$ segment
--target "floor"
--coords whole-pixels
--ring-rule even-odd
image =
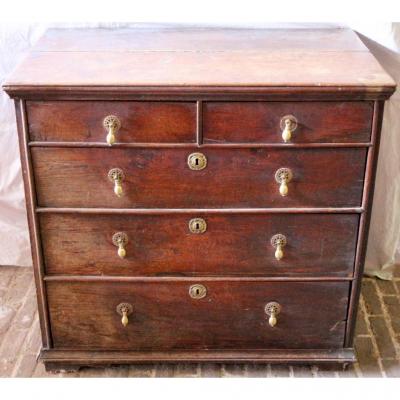
[[[248,364],[244,365],[190,364],[172,365],[162,364],[129,366],[106,368],[85,368],[73,373],[47,373],[42,363],[36,361],[40,345],[40,337],[32,269],[19,267],[0,267],[0,377],[155,377],[400,377],[400,274],[392,281],[383,281],[365,277],[363,284],[360,311],[358,317],[355,345],[359,362],[345,371],[330,367],[302,366],[263,365]]]

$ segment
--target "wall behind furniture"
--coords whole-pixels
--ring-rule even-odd
[[[366,266],[367,272],[385,278],[390,278],[394,266],[400,263],[400,176],[399,172],[400,156],[400,88],[386,105],[383,128],[381,150],[377,174],[376,188]],[[4,92],[0,90],[0,265],[9,265],[28,266],[32,264],[29,245],[29,240],[17,137],[13,104]],[[382,23],[380,24],[357,24],[350,26],[359,32],[361,38],[385,68],[400,85],[400,23]],[[49,26],[38,25],[10,25],[0,27],[0,84]],[[111,24],[82,24],[78,26],[105,27],[116,27],[125,26],[129,24]],[[274,24],[274,26],[287,26],[287,24]],[[260,27],[259,23],[253,27]]]

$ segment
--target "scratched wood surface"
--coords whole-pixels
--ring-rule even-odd
[[[97,30],[74,30],[50,31],[7,80],[4,88],[15,93],[24,86],[77,88],[82,87],[131,86],[205,87],[209,86],[312,87],[330,86],[361,87],[381,87],[390,91],[395,84],[352,31],[343,28],[328,30],[308,28],[308,29],[281,30],[201,29],[155,29],[109,30],[99,35]]]
[[[51,324],[55,348],[120,350],[195,349],[322,348],[341,348],[343,343],[349,284],[345,282],[293,282],[277,283],[255,282],[206,282],[207,296],[201,299],[192,299],[189,295],[190,284],[201,283],[201,279],[190,282],[179,281],[164,283],[155,281],[147,283],[73,282],[47,282]],[[270,328],[264,309],[265,304],[276,300],[282,307],[276,327]],[[131,304],[134,310],[126,327],[121,325],[121,317],[116,311],[116,306],[123,301]]]
[[[305,214],[247,215],[236,214],[208,215],[203,213],[192,215],[145,215],[135,216],[49,213],[39,215],[46,269],[46,274],[144,276],[267,276],[314,277],[318,276],[349,277],[353,271],[359,214],[353,214]],[[285,234],[288,243],[284,248],[284,257],[278,261],[274,257],[275,249],[270,242],[272,236],[278,233]],[[117,248],[112,242],[112,235],[121,231],[127,234],[126,257],[122,260],[117,254]],[[189,232],[188,223],[192,217],[203,217],[207,224],[207,230],[202,235]]]
[[[208,160],[207,168],[198,171],[189,169],[187,162],[188,155],[199,150],[181,149],[49,148],[35,147],[31,148],[37,189],[38,205],[46,207],[99,207],[122,208],[214,208],[223,207],[355,207],[360,206],[367,149],[361,148],[329,149],[207,149],[204,153]],[[289,195],[282,197],[279,192],[279,185],[275,179],[275,173],[281,167],[289,168],[294,176],[288,184]],[[113,168],[120,168],[125,176],[122,185],[124,193],[120,198],[115,195],[113,182],[108,179],[108,172]]]
[[[394,90],[394,83],[353,32],[343,28],[324,30],[314,28],[281,30],[152,28],[127,30],[58,30],[48,32],[3,86],[15,101],[44,349],[42,356],[49,369],[137,361],[260,361],[286,362],[313,361],[340,362],[354,361],[353,334],[362,270],[365,254],[384,101]],[[122,117],[121,134],[115,147],[106,146],[101,121],[111,108]],[[281,144],[280,113],[297,114],[299,125],[290,144]],[[127,260],[120,260],[109,239],[114,230],[128,232]],[[293,176],[287,197],[280,196],[274,174],[279,167],[291,168]],[[288,235],[283,260],[276,262],[269,240],[273,232]],[[276,328],[270,329],[263,308],[268,301],[278,301],[282,307]],[[124,196],[117,198],[107,175],[110,168],[122,168]],[[209,161],[206,169],[192,172],[186,164],[189,153],[202,151]],[[193,236],[187,230],[188,217],[204,217],[209,225],[206,234]],[[125,300],[135,308],[125,329],[114,307]],[[191,283],[204,283],[208,296],[195,301],[187,294]]]

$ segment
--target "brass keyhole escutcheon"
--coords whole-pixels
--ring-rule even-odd
[[[275,302],[270,302],[266,304],[264,309],[265,313],[269,316],[268,322],[271,327],[277,326],[276,325],[278,321],[277,316],[281,311],[281,307],[279,303]]]
[[[189,289],[189,294],[191,298],[196,299],[201,299],[205,297],[207,293],[207,290],[205,286],[200,284],[193,284],[195,285],[191,285]]]
[[[188,156],[188,157],[187,161],[188,165],[191,170],[200,170],[204,169],[207,165],[207,159],[205,155],[201,153],[193,153]]]
[[[207,224],[205,220],[201,218],[194,218],[189,221],[189,229],[191,233],[198,234],[204,233],[207,229]]]

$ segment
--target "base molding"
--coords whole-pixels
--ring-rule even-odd
[[[47,370],[75,370],[85,366],[102,366],[127,364],[162,363],[201,363],[205,362],[222,363],[263,363],[286,364],[323,364],[327,363],[346,364],[356,362],[354,348],[343,348],[341,349],[297,349],[245,350],[241,351],[233,350],[165,351],[148,352],[140,351],[93,351],[71,350],[41,349],[40,360],[44,362]]]

